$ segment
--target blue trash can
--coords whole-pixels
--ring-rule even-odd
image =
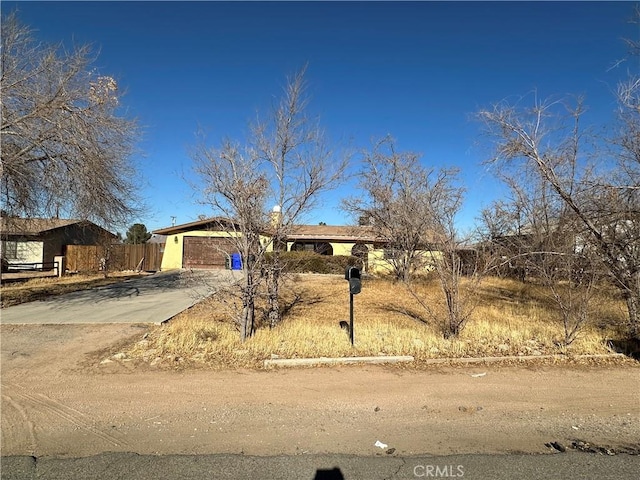
[[[242,270],[242,264],[241,257],[240,253],[235,253],[231,254],[231,269],[234,270]]]

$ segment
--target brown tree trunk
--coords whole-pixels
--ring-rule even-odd
[[[243,342],[253,335],[255,323],[255,305],[254,300],[255,296],[252,272],[247,267],[245,270],[245,284],[242,296],[243,306],[242,315],[240,323],[241,341]]]
[[[627,291],[626,300],[629,316],[629,329],[630,337],[637,340],[640,340],[640,317],[639,319],[640,311],[640,299],[638,295],[635,295],[631,292]]]
[[[277,250],[274,254],[272,263],[267,281],[268,299],[268,313],[267,315],[270,328],[277,326],[281,319],[280,317],[279,298],[280,274],[280,259]]]

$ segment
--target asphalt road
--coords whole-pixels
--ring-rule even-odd
[[[4,324],[29,324],[33,325],[52,324],[134,323],[162,323],[196,303],[219,287],[221,283],[227,283],[233,281],[234,272],[222,270],[218,271],[178,271],[160,272],[149,276],[132,279],[106,286],[71,293],[6,308],[0,311],[0,322]]]
[[[125,453],[107,453],[91,457],[71,458],[1,457],[1,480],[29,480],[33,479],[62,480],[122,479],[141,480],[175,479],[204,480],[258,479],[267,480],[361,480],[445,478],[458,478],[473,480],[529,480],[548,479],[615,480],[636,479],[640,466],[640,457],[629,455],[608,456],[576,452],[568,452],[563,454],[533,455],[474,455],[399,457],[379,456],[369,457],[346,455],[305,455],[262,457],[239,455],[176,455],[154,456]]]

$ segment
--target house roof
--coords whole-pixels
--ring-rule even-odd
[[[290,241],[309,240],[340,241],[357,241],[372,242],[378,240],[372,227],[368,226],[342,226],[320,225],[297,225],[291,227],[287,233],[287,239]],[[223,217],[213,217],[196,221],[155,230],[151,233],[158,235],[172,235],[197,230],[219,230],[221,224],[233,224],[230,220]]]
[[[300,225],[298,226],[293,226],[287,235],[288,241],[307,240],[307,241],[316,240],[376,243],[383,243],[394,242],[390,236],[385,236],[383,232],[379,232],[374,226],[368,225],[341,226],[319,225]],[[443,238],[432,231],[428,231],[425,235],[425,244],[430,243],[437,243]]]
[[[286,234],[287,241],[305,241],[362,242],[371,243],[388,241],[388,239],[382,237],[376,233],[375,227],[368,225],[363,226],[359,225],[347,226],[323,225],[295,225],[288,228]],[[212,217],[174,226],[162,228],[152,231],[153,234],[160,235],[173,235],[193,231],[203,230],[220,231],[223,224],[234,225],[234,222],[224,217]],[[432,232],[428,232],[432,242],[437,240],[437,236]],[[263,234],[268,235],[268,230]]]
[[[183,224],[163,228],[152,231],[151,234],[164,235],[173,235],[190,231],[199,230],[219,230],[220,225],[225,224],[233,224],[228,218],[222,217],[212,217]]]
[[[151,238],[146,242],[149,243],[159,243],[164,244],[166,240],[167,236],[165,235],[163,235],[153,234]]]
[[[49,231],[73,225],[88,226],[92,226],[103,230],[113,236],[115,235],[88,221],[73,219],[45,218],[29,218],[7,217],[2,217],[0,220],[0,232],[4,235],[37,236]]]
[[[321,225],[298,225],[292,227],[287,236],[288,241],[305,240],[331,240],[372,242],[380,240],[371,226],[343,226]]]

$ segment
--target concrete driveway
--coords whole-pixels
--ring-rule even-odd
[[[104,323],[162,323],[201,300],[224,285],[238,279],[241,272],[221,271],[177,271],[161,272],[145,277],[137,278],[106,286],[71,293],[6,308],[0,311],[0,324],[81,324]]]

